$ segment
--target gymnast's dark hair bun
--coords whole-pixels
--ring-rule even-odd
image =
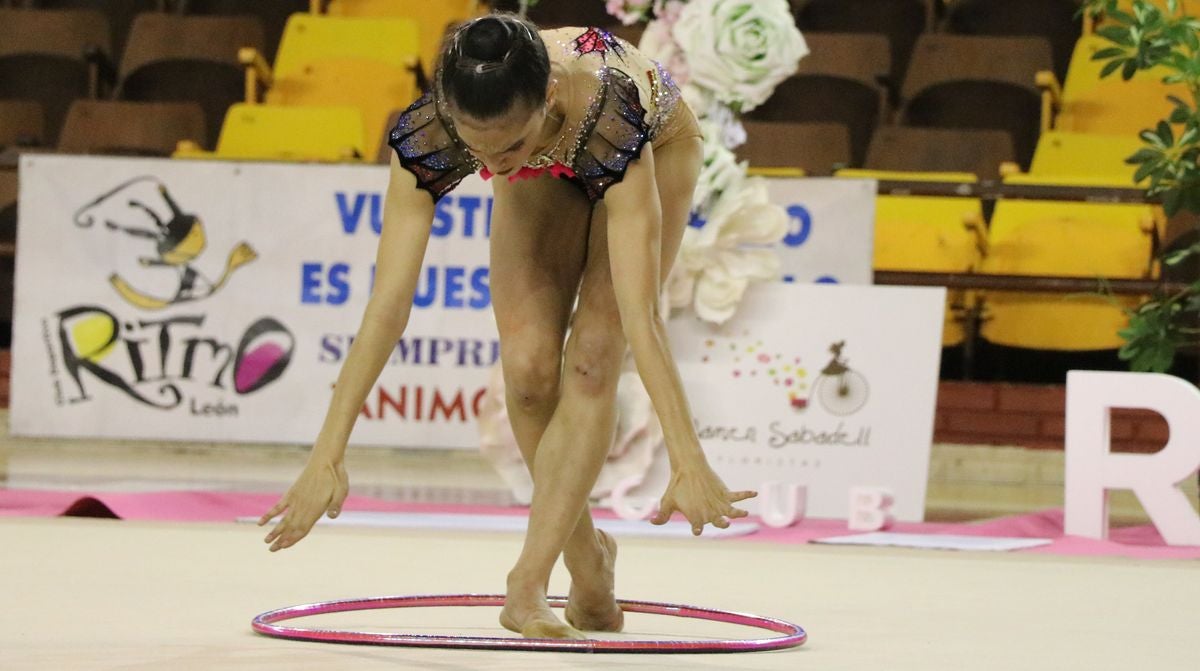
[[[536,26],[511,14],[492,14],[465,24],[451,34],[443,45],[437,77],[441,92],[456,108],[477,119],[484,120],[505,115],[518,100],[536,107],[544,102],[549,79],[549,60],[545,45],[538,34]]]

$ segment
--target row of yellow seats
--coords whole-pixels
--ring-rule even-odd
[[[385,134],[389,114],[408,105],[416,96],[421,51],[431,48],[435,55],[437,40],[422,39],[431,29],[412,17],[434,24],[464,18],[463,12],[474,8],[474,2],[369,2],[365,0],[333,0],[326,9],[330,14],[295,14],[289,17],[272,69],[262,54],[245,48],[238,56],[246,68],[246,102],[229,108],[214,152],[203,152],[193,144],[182,144],[175,156],[194,158],[337,161],[375,159]],[[383,10],[407,15],[403,18],[386,15]],[[266,90],[260,103],[259,88]]]
[[[985,226],[982,202],[976,199],[884,196],[877,199],[874,268],[886,270],[1134,279],[1148,277],[1156,271],[1152,260],[1154,228],[1162,226],[1161,209],[1146,205],[1003,199],[997,202],[989,224]],[[1127,323],[1125,310],[1136,303],[1135,299],[1017,292],[951,292],[948,298],[943,344],[949,347],[961,343],[966,333],[963,324],[966,313],[982,307],[981,335],[990,342],[1015,347],[1049,350],[1098,350],[1115,348],[1123,344],[1117,333]],[[1137,147],[1138,138],[1094,136],[1052,132],[1041,138],[1029,174],[1009,174],[1004,181],[1009,184],[1112,187],[1132,185],[1132,168],[1122,161]],[[923,174],[844,170],[838,176],[882,179],[975,182],[975,175],[944,173]]]

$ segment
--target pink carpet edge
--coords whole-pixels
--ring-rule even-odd
[[[228,522],[240,517],[259,516],[278,500],[279,494],[208,491],[116,492],[96,492],[26,489],[0,489],[0,517],[57,517],[61,516],[110,517],[133,520],[196,522]],[[1063,510],[1053,509],[968,523],[921,523],[899,522],[889,527],[892,532],[1051,539],[1051,544],[1018,552],[1067,556],[1120,557],[1135,559],[1200,559],[1200,547],[1167,546],[1153,525],[1113,528],[1107,541],[1063,535]],[[448,513],[519,516],[527,515],[527,508],[431,503],[405,503],[370,497],[350,496],[345,503],[345,511]],[[795,544],[852,533],[841,520],[806,519],[791,527],[779,529],[762,526],[756,533],[725,539],[730,542]],[[616,518],[610,510],[594,509],[593,515],[602,519]]]

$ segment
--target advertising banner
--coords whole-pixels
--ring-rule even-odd
[[[672,349],[686,385],[697,432],[709,461],[732,490],[761,489],[767,481],[806,486],[808,516],[846,519],[851,487],[877,487],[892,490],[897,520],[922,520],[933,430],[945,290],[941,288],[872,287],[776,284],[749,293],[732,320],[718,328],[693,318],[673,320],[670,325]],[[748,501],[746,507],[755,511],[760,501]]]
[[[316,436],[370,292],[387,180],[385,166],[266,164],[99,157],[28,155],[22,157],[10,427],[16,435],[242,442],[307,443]],[[361,410],[351,442],[360,445],[476,449],[479,441],[475,420],[491,368],[500,357],[488,275],[488,239],[492,206],[490,185],[472,176],[439,202],[409,325]],[[874,192],[869,182],[778,180],[772,195],[792,213],[795,230],[783,249],[785,273],[806,282],[800,271],[809,266],[842,282],[869,282],[871,207],[853,202]]]

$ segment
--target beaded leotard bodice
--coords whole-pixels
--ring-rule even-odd
[[[532,156],[526,164],[529,168],[542,169],[557,165],[567,168],[553,173],[579,186],[592,203],[602,198],[608,188],[622,180],[631,161],[637,159],[646,143],[655,141],[681,101],[679,91],[665,69],[622,40],[599,28],[567,28],[541,32],[552,62],[562,64],[568,73],[572,102],[558,139],[546,153]],[[435,90],[413,103],[400,118],[387,139],[403,166],[415,174],[419,186],[438,200],[469,175],[483,168],[457,135],[442,96]]]

